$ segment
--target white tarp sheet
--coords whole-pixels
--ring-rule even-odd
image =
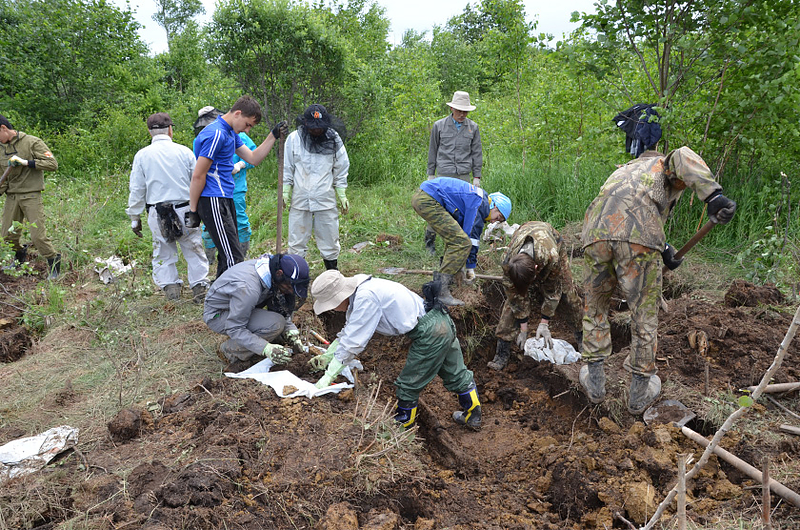
[[[345,383],[338,383],[323,389],[317,389],[313,383],[301,379],[287,370],[269,372],[274,363],[269,359],[265,359],[247,370],[237,373],[225,373],[226,376],[232,378],[253,379],[271,387],[279,397],[288,398],[303,396],[310,398],[332,393],[338,393],[348,388],[352,388],[353,384]],[[348,365],[342,373],[348,380],[353,381],[351,369]],[[292,392],[284,392],[284,390],[293,387],[298,390]],[[361,367],[360,363],[355,367]]]
[[[68,426],[60,426],[31,437],[17,439],[0,446],[0,483],[12,478],[35,472],[43,467],[60,453],[75,446],[78,440],[79,429]]]
[[[554,344],[552,349],[542,347],[544,343],[543,339],[529,338],[525,344],[525,355],[533,358],[539,361],[547,361],[556,364],[571,364],[576,362],[581,359],[580,353],[575,350],[571,344],[566,341],[559,339],[553,339]]]

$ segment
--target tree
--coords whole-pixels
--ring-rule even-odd
[[[66,125],[79,116],[90,116],[100,108],[123,101],[135,82],[137,69],[148,70],[141,65],[147,61],[146,48],[137,34],[139,26],[130,10],[121,10],[103,0],[0,0],[0,20],[4,29],[0,38],[0,83],[4,88],[0,96],[3,107],[10,108],[34,121],[60,126]]]
[[[183,32],[186,27],[192,22],[194,17],[200,14],[205,14],[205,9],[201,0],[155,0],[157,11],[152,15],[152,19],[162,26],[166,32],[168,45],[172,46],[172,39]]]
[[[344,43],[335,30],[321,21],[319,15],[307,6],[287,0],[223,0],[218,6],[209,29],[208,53],[212,60],[224,73],[236,80],[241,89],[264,102],[266,118],[272,123],[299,112],[307,103],[315,102],[324,104],[331,100],[344,80],[346,51]]]
[[[667,149],[672,136],[680,143],[696,143],[700,152],[708,145],[718,152],[717,167],[722,168],[736,144],[743,142],[766,145],[754,137],[765,138],[774,125],[796,110],[797,101],[798,31],[800,27],[800,5],[796,2],[758,2],[754,0],[617,0],[613,3],[603,0],[596,4],[597,13],[583,16],[583,28],[597,36],[583,41],[591,50],[587,61],[598,76],[611,85],[631,104],[644,100],[661,106]],[[644,90],[636,89],[643,84],[648,88]]]

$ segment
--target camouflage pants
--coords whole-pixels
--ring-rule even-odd
[[[633,373],[648,376],[656,373],[655,358],[657,343],[658,309],[662,283],[662,266],[660,252],[640,245],[615,241],[599,241],[585,247],[585,301],[583,323],[583,359],[587,362],[606,359],[612,351],[609,311],[611,298],[618,284],[631,311],[631,337],[630,359]]]
[[[472,244],[469,237],[458,223],[447,211],[442,205],[421,189],[417,189],[412,198],[412,207],[445,242],[445,252],[440,269],[442,273],[454,275],[464,266],[472,248]]]
[[[581,331],[583,303],[569,270],[568,261],[562,260],[562,273],[562,293],[559,305],[564,305],[569,324],[575,332]],[[498,338],[510,342],[515,340],[519,330],[519,325],[514,315],[514,308],[508,296],[503,305],[495,333]],[[532,300],[536,296],[534,289],[541,288],[534,282],[529,289],[529,296]],[[533,324],[534,331],[539,324]],[[529,333],[531,328],[529,324]]]

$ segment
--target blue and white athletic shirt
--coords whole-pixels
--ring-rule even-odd
[[[195,154],[199,160],[201,156],[211,159],[212,163],[207,174],[206,184],[200,195],[207,197],[233,197],[235,183],[232,175],[233,163],[233,156],[238,148],[244,145],[242,140],[229,124],[220,115],[215,121],[203,129],[195,140]]]

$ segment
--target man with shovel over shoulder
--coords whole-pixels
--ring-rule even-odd
[[[502,370],[510,358],[510,343],[514,340],[522,351],[528,336],[528,321],[531,314],[531,300],[536,292],[540,292],[544,300],[540,309],[541,319],[536,330],[536,338],[543,338],[546,348],[553,348],[553,343],[548,323],[553,317],[559,304],[563,301],[566,307],[570,325],[574,328],[579,347],[581,340],[582,303],[571,274],[567,252],[561,235],[547,222],[531,221],[522,225],[514,232],[503,260],[503,280],[506,296],[496,330],[497,344],[495,359],[488,363],[488,367],[497,370]]]
[[[394,420],[409,429],[416,422],[419,393],[437,376],[441,377],[446,389],[457,394],[461,409],[453,413],[455,423],[477,431],[481,426],[481,406],[472,372],[466,368],[453,321],[438,299],[440,284],[432,281],[423,287],[425,300],[399,283],[362,274],[347,278],[337,270],[326,270],[314,280],[311,289],[316,315],[331,310],[347,313],[345,325],[326,353],[311,359],[310,364],[316,368],[327,370],[315,386],[322,388],[329,386],[336,378],[365,348],[374,333],[389,336],[406,335],[411,341],[405,365],[395,382],[398,403]]]
[[[662,284],[662,262],[669,269],[676,269],[683,260],[675,258],[675,250],[665,241],[664,224],[674,206],[687,186],[706,202],[711,222],[727,224],[735,213],[736,203],[722,194],[722,189],[701,157],[686,146],[665,154],[650,150],[616,170],[607,180],[585,214],[582,237],[586,267],[584,287],[585,295],[582,356],[586,363],[581,369],[579,379],[591,403],[600,403],[605,397],[605,377],[603,362],[612,352],[609,316],[610,299],[618,284],[632,312],[630,361],[632,372],[628,409],[631,414],[640,414],[660,395],[661,381],[656,374],[655,357],[658,320],[658,309]]]
[[[5,116],[0,115],[0,165],[6,178],[0,184],[0,194],[7,194],[2,216],[2,237],[14,247],[16,262],[23,263],[26,259],[27,245],[23,246],[19,242],[21,234],[13,230],[13,224],[27,219],[30,224],[30,233],[32,242],[41,256],[47,260],[48,268],[48,279],[53,280],[60,274],[61,256],[55,249],[46,233],[44,209],[41,194],[44,188],[44,180],[43,171],[56,171],[58,164],[51,151],[40,138],[15,130]]]

